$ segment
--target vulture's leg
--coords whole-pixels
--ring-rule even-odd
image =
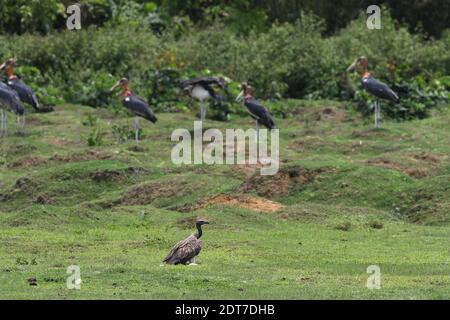
[[[137,144],[139,141],[139,117],[137,116],[135,116],[134,120],[134,124],[135,138]]]
[[[195,257],[189,261],[189,265],[192,266],[196,266],[197,264],[196,265],[196,261]]]

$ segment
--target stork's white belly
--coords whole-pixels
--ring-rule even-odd
[[[203,88],[204,87],[199,86],[195,86],[192,90],[192,94],[191,92],[192,97],[193,97],[201,101],[203,101],[207,100],[211,97],[208,91]]]

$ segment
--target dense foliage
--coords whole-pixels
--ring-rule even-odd
[[[229,114],[243,109],[232,102],[241,81],[251,81],[257,98],[274,100],[282,98],[337,99],[353,100],[364,113],[371,109],[371,97],[361,90],[358,76],[345,74],[345,69],[359,55],[369,56],[369,66],[375,77],[390,84],[400,94],[401,104],[384,110],[391,116],[397,118],[425,117],[429,109],[449,97],[450,43],[450,32],[444,32],[439,39],[425,39],[422,33],[411,33],[407,27],[400,25],[387,8],[382,13],[382,30],[370,30],[366,28],[366,12],[359,10],[360,16],[332,35],[326,36],[330,29],[330,22],[310,13],[300,12],[295,21],[266,24],[267,15],[263,8],[270,8],[272,1],[256,1],[257,5],[248,17],[243,13],[232,12],[232,8],[249,8],[249,1],[223,1],[215,6],[202,1],[160,1],[143,3],[126,1],[83,0],[83,30],[52,32],[46,35],[31,33],[1,36],[0,59],[15,56],[19,58],[18,72],[36,91],[43,103],[54,104],[63,101],[98,106],[117,105],[117,100],[108,90],[120,76],[130,77],[132,89],[146,98],[157,111],[185,111],[189,101],[182,98],[179,88],[179,81],[190,77],[209,74],[222,75],[229,80],[229,90],[223,94],[223,101],[214,107],[213,117],[226,120]],[[44,32],[52,22],[57,24],[64,11],[52,0],[24,2],[21,8],[31,13],[23,30]],[[289,113],[286,106],[275,104],[274,112],[285,117]],[[6,10],[17,8],[7,1]]]
[[[438,36],[449,26],[450,16],[450,2],[443,0],[424,1],[420,0],[348,0],[338,3],[327,0],[152,0],[81,0],[77,2],[83,6],[83,21],[84,25],[103,25],[107,23],[116,23],[128,21],[143,21],[147,26],[151,26],[159,31],[171,25],[184,24],[187,19],[197,24],[208,25],[215,21],[220,20],[226,23],[228,27],[239,33],[247,33],[252,30],[265,30],[273,23],[277,21],[294,23],[298,18],[301,11],[312,12],[326,21],[326,33],[330,34],[343,27],[358,16],[362,8],[366,8],[372,4],[388,6],[397,20],[407,22],[410,31],[421,31],[427,36]],[[53,28],[64,29],[65,7],[74,3],[70,0],[3,0],[0,9],[0,32],[17,33],[32,31],[47,33]]]

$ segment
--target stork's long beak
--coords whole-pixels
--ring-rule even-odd
[[[346,72],[351,72],[355,71],[357,64],[357,60],[355,60],[346,70]]]
[[[204,221],[204,224],[210,224],[209,221]]]
[[[110,92],[113,92],[116,88],[120,86],[120,81],[118,81],[112,88],[111,86]]]
[[[6,66],[6,62],[4,62],[4,63],[0,65],[0,70],[4,70]]]
[[[235,102],[236,101],[237,102],[241,102],[243,99],[244,95],[244,91],[242,90],[236,98]]]

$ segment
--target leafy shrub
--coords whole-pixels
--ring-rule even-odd
[[[130,129],[131,128],[127,125],[120,126],[116,124],[112,125],[112,132],[115,138],[120,142],[125,142],[129,140],[134,140],[135,138],[135,131]],[[143,138],[142,131],[140,127],[138,133],[140,138]]]
[[[108,91],[114,82],[124,76],[130,78],[130,89],[147,100],[156,112],[183,112],[188,109],[189,101],[180,95],[180,80],[208,74],[229,77],[228,89],[220,103],[212,104],[209,115],[217,119],[227,120],[231,114],[244,114],[244,109],[234,102],[240,82],[249,81],[254,88],[256,98],[269,101],[273,114],[283,117],[288,116],[292,107],[288,103],[276,101],[282,98],[331,99],[351,100],[362,107],[363,113],[368,111],[371,98],[360,89],[358,76],[347,77],[345,68],[358,56],[365,55],[369,57],[369,67],[374,76],[390,85],[399,92],[402,102],[400,108],[382,108],[388,115],[397,119],[421,118],[441,100],[448,100],[448,76],[450,68],[450,32],[444,33],[441,40],[424,40],[418,35],[413,35],[391,18],[388,11],[382,13],[382,30],[367,30],[364,14],[333,36],[324,37],[325,22],[310,14],[302,14],[296,23],[275,24],[263,32],[250,31],[241,36],[223,22],[227,19],[220,19],[210,22],[210,26],[192,27],[188,21],[180,22],[183,26],[177,31],[170,27],[156,35],[140,25],[128,25],[128,17],[138,14],[147,17],[154,13],[163,14],[159,6],[137,3],[134,7],[119,9],[125,2],[117,1],[118,7],[112,14],[118,25],[105,28],[85,28],[77,32],[62,32],[42,36],[26,34],[21,36],[1,36],[0,59],[18,56],[21,76],[37,93],[39,98],[52,105],[63,100],[97,107],[113,106],[118,113],[122,108],[118,99]],[[95,6],[96,0],[85,0]],[[98,0],[100,9],[104,0]]]
[[[103,134],[98,126],[94,126],[92,130],[88,137],[87,142],[88,146],[99,146],[103,144],[103,138],[104,134]]]

